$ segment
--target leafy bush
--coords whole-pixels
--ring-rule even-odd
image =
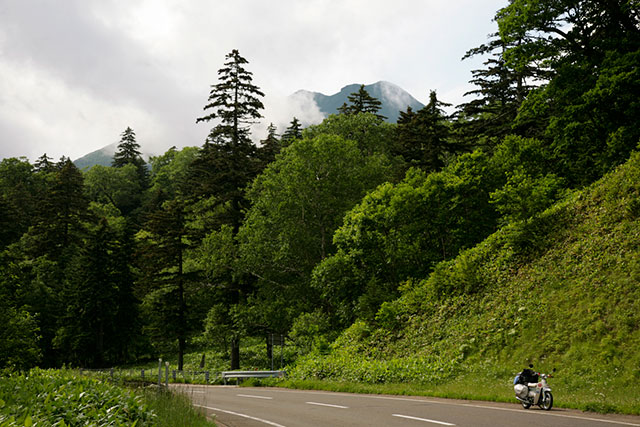
[[[134,426],[153,425],[156,415],[145,403],[141,396],[131,391],[91,378],[76,375],[70,371],[63,370],[59,371],[34,369],[25,374],[16,374],[0,379],[0,427],[21,426],[69,426],[82,425],[111,426],[129,425]]]

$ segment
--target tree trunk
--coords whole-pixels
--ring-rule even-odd
[[[267,360],[271,367],[271,370],[273,370],[273,347],[272,343],[271,334],[267,334],[266,336],[267,354]]]
[[[178,339],[178,371],[182,371],[183,369],[184,356],[186,344],[186,339],[182,336],[181,335]]]
[[[236,370],[240,369],[240,341],[238,337],[234,336],[231,341],[231,370]]]

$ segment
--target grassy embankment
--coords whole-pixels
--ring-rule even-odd
[[[554,367],[559,370],[551,381],[557,406],[607,412],[640,413],[640,154],[635,153],[629,162],[584,191],[575,193],[534,219],[505,227],[476,247],[465,252],[452,262],[441,264],[430,277],[420,282],[405,284],[402,298],[382,307],[375,326],[356,323],[339,338],[331,355],[300,360],[290,372],[293,379],[321,379],[372,384],[388,384],[380,390],[454,397],[513,401],[511,383],[513,376],[531,361],[538,370],[549,371]]]
[[[27,426],[33,425],[62,427],[84,425],[107,426],[212,426],[203,416],[195,411],[185,396],[149,389],[129,389],[67,370],[45,370],[35,369],[26,374],[15,374],[0,378],[0,427]]]

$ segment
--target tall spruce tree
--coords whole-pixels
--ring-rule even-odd
[[[365,84],[362,84],[357,92],[352,93],[348,97],[349,104],[345,103],[337,110],[342,114],[373,113],[378,119],[383,120],[387,117],[377,113],[381,108],[382,102],[376,98],[371,96],[365,88]]]
[[[250,128],[261,116],[260,111],[265,107],[260,99],[265,95],[252,82],[252,74],[243,67],[249,62],[235,49],[225,56],[226,61],[223,68],[218,71],[219,83],[212,85],[207,105],[203,108],[208,114],[195,120],[199,122],[208,122],[217,118],[221,122],[212,129],[196,160],[192,164],[188,191],[193,198],[200,199],[209,198],[215,201],[214,208],[218,214],[218,220],[214,227],[230,226],[234,237],[240,228],[248,205],[244,190],[260,171],[262,165],[257,148],[250,138]],[[247,293],[247,283],[235,276],[232,283],[225,286],[229,294],[232,307],[241,304]],[[231,368],[236,369],[240,367],[239,352],[239,340],[237,336],[231,342]]]
[[[209,102],[203,109],[209,113],[197,119],[196,122],[208,122],[214,119],[220,119],[221,123],[211,130],[208,140],[213,143],[237,145],[251,143],[249,137],[249,127],[258,119],[262,117],[260,113],[264,106],[260,99],[264,95],[257,86],[252,83],[252,73],[242,67],[249,62],[240,55],[239,51],[235,49],[224,57],[227,61],[218,72],[220,82],[212,86],[208,100]]]

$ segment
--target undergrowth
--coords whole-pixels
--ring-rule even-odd
[[[201,426],[210,425],[203,416],[197,413],[183,397],[155,390],[135,390],[126,388],[68,370],[48,370],[34,369],[26,373],[14,373],[0,378],[0,427],[27,426],[54,426],[58,427],[91,425],[96,426]]]

